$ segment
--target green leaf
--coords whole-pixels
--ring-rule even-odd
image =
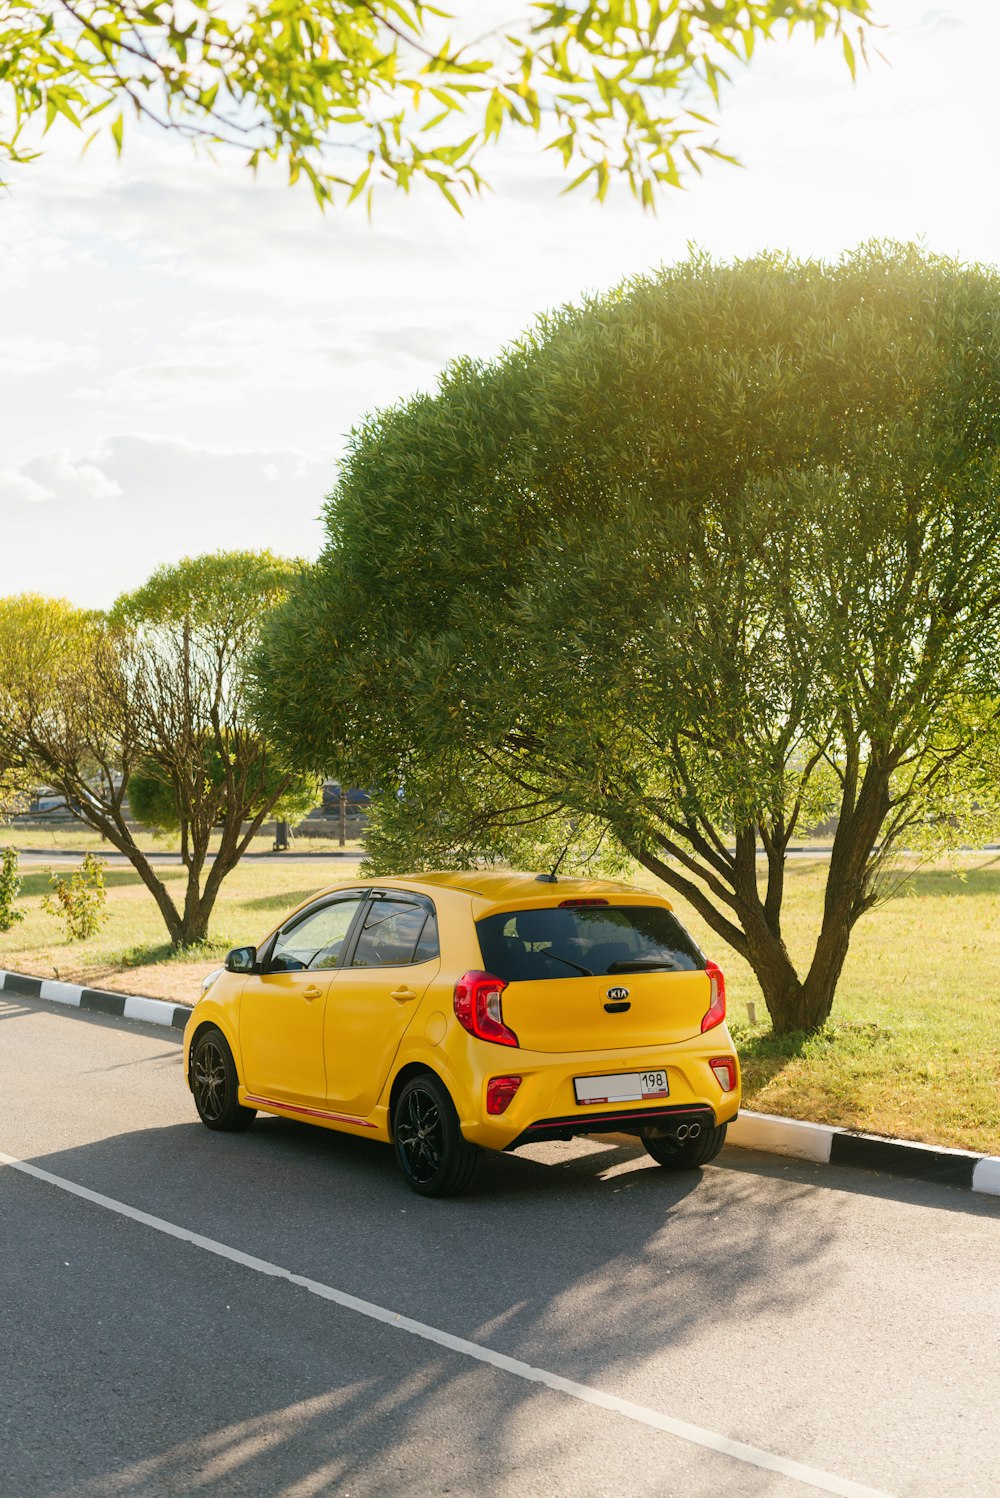
[[[715,128],[702,115],[680,104],[706,88],[717,97],[725,75],[719,58],[751,59],[755,40],[802,23],[817,37],[838,35],[852,77],[871,20],[869,0],[759,0],[743,8],[685,0],[639,6],[636,0],[593,0],[535,5],[524,21],[459,47],[439,29],[440,10],[413,0],[375,0],[365,7],[348,0],[284,0],[232,14],[203,0],[141,0],[132,7],[110,0],[85,15],[82,27],[55,25],[57,13],[46,0],[11,0],[10,15],[0,18],[0,116],[14,122],[0,143],[0,162],[33,158],[17,139],[34,117],[46,133],[60,116],[78,127],[112,104],[119,115],[111,134],[120,155],[124,111],[130,107],[255,166],[262,158],[285,162],[291,183],[304,171],[323,205],[340,182],[329,174],[329,157],[373,140],[386,177],[404,192],[436,161],[469,166],[468,183],[478,192],[484,181],[471,167],[471,157],[503,132],[530,131],[559,153],[570,175],[581,157],[608,165],[595,184],[598,198],[605,196],[611,176],[619,176],[642,199],[643,180],[659,189],[682,185],[671,153],[685,140],[691,149],[675,158],[685,172],[699,170]]]

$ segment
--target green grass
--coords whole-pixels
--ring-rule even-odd
[[[903,892],[858,923],[830,1023],[816,1036],[773,1037],[758,987],[747,967],[679,900],[676,908],[704,947],[726,971],[731,1026],[742,1056],[746,1104],[753,1109],[1000,1154],[1000,858],[980,855],[963,860],[960,871],[937,866],[913,873]],[[306,864],[242,863],[224,884],[212,924],[212,940],[201,949],[173,953],[153,901],[130,869],[113,867],[107,874],[111,920],[98,937],[84,945],[67,942],[59,922],[39,909],[48,887],[48,871],[34,868],[23,877],[25,922],[0,937],[0,967],[194,1003],[203,977],[233,945],[258,941],[288,909],[326,885],[353,876],[357,865],[343,858]],[[800,968],[805,964],[818,924],[826,864],[804,860],[791,862],[787,876],[786,940]],[[178,868],[159,871],[179,892],[182,870]],[[756,1006],[756,1024],[750,1022],[748,1004]]]
[[[730,1027],[740,1049],[746,1106],[759,1110],[913,1139],[1000,1153],[1000,858],[982,855],[963,859],[959,868],[936,866],[913,872],[899,894],[858,922],[830,1021],[818,1035],[776,1038],[771,1032],[759,988],[749,968],[682,901],[675,902],[680,916],[726,973]],[[800,972],[804,970],[819,923],[826,864],[798,859],[787,870],[786,940]],[[747,1004],[754,1004],[757,1024],[751,1024]]]
[[[112,867],[105,873],[110,919],[98,936],[83,944],[67,941],[61,922],[41,909],[41,899],[49,890],[49,869],[33,868],[22,875],[22,905],[26,920],[0,936],[0,967],[27,973],[193,1003],[200,994],[200,981],[234,945],[257,942],[279,921],[282,914],[324,887],[353,875],[358,864],[346,858],[303,864],[241,862],[225,882],[213,915],[210,942],[177,953],[169,946],[163,922],[151,897],[131,867]],[[179,866],[156,871],[178,901],[182,896],[184,872]]]

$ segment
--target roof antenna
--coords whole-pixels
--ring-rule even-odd
[[[542,882],[551,884],[558,882],[557,871],[566,856],[576,830],[576,823],[570,823],[570,837],[549,873],[543,873],[536,876],[536,882]]]

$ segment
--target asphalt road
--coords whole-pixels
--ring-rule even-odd
[[[292,1123],[260,1119],[245,1136],[212,1135],[198,1124],[181,1078],[179,1042],[169,1033],[0,997],[0,1152],[55,1180],[0,1164],[0,1495],[4,1498],[152,1498],[180,1494],[256,1498],[368,1498],[372,1495],[614,1495],[618,1498],[792,1498],[818,1491],[995,1498],[1000,1489],[1000,1202],[948,1189],[727,1150],[696,1179],[670,1177],[622,1138],[541,1146],[517,1156],[492,1158],[474,1195],[448,1203],[424,1202],[404,1188],[386,1148]],[[708,1446],[678,1435],[677,1420],[698,1427]],[[806,1469],[770,1470],[768,1453]]]

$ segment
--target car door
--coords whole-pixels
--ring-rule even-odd
[[[347,962],[327,1001],[324,1034],[328,1102],[355,1117],[365,1118],[374,1110],[397,1050],[427,988],[440,967],[436,913],[428,898],[400,891],[375,890],[355,935]]]
[[[323,1037],[325,1009],[331,984],[349,948],[353,924],[367,901],[367,890],[341,892],[297,913],[260,952],[259,971],[247,978],[240,1004],[240,1042],[245,1088],[257,1101],[322,1107],[326,1092]]]

